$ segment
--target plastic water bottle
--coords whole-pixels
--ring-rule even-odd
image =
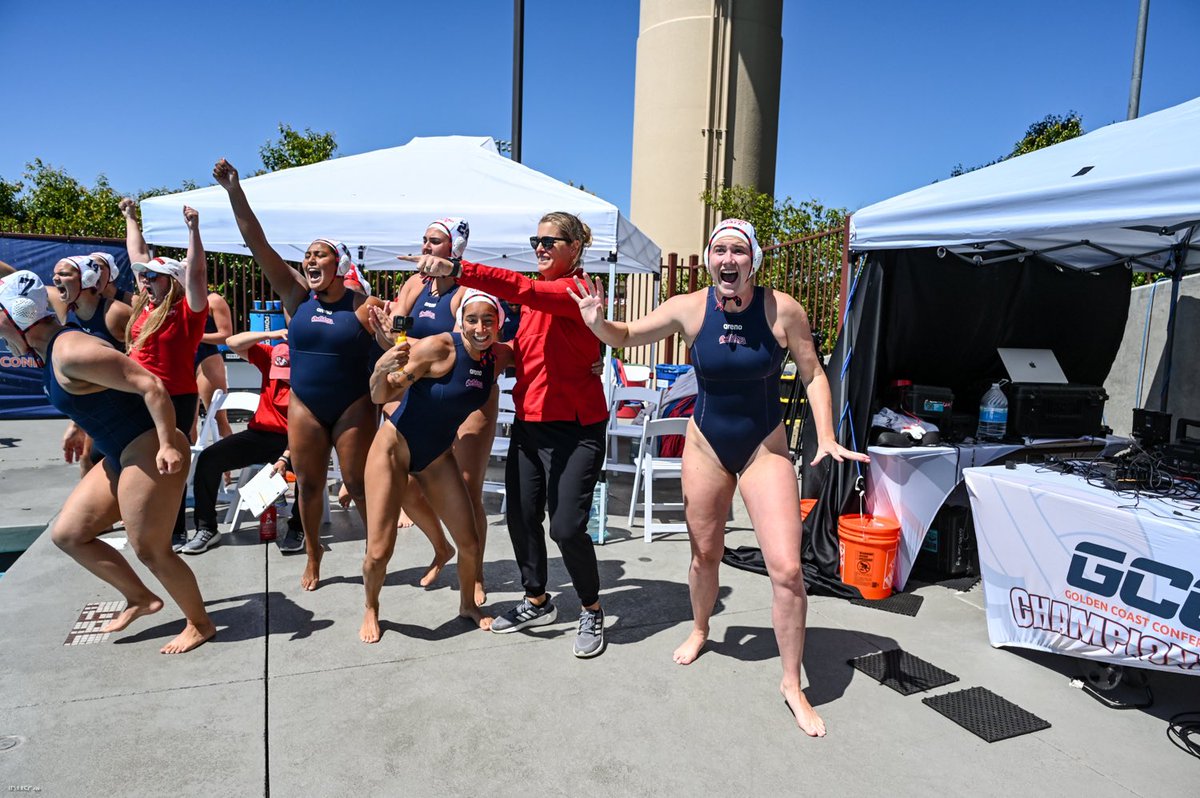
[[[991,387],[982,397],[980,402],[979,419],[976,435],[976,441],[999,441],[1006,435],[1008,406],[1006,397],[1002,391],[999,383],[993,383]]]
[[[277,536],[277,520],[278,512],[276,504],[272,504],[267,507],[259,518],[260,524],[260,542],[268,542],[276,540]]]
[[[602,488],[600,482],[597,482],[593,490],[592,504],[589,510],[587,526],[587,531],[593,542],[600,543],[600,514],[601,494]]]

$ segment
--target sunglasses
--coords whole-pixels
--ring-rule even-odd
[[[572,240],[564,237],[548,236],[531,236],[529,239],[531,247],[536,250],[540,247],[546,250],[552,249],[557,241],[568,243]]]
[[[147,281],[158,279],[160,277],[164,277],[169,275],[148,270],[143,272],[143,278]]]

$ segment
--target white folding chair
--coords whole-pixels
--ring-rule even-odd
[[[643,420],[657,418],[662,406],[662,391],[641,387],[620,387],[614,389],[609,408],[609,420],[607,428],[608,443],[605,469],[610,472],[619,472],[632,473],[638,471],[634,462],[622,462],[619,458],[619,442],[623,437],[632,441],[639,439],[643,433]],[[634,418],[621,418],[618,413],[624,403],[639,402],[641,406],[638,416]]]
[[[191,456],[186,484],[186,494],[194,500],[193,484],[197,455],[205,448],[217,440],[217,433],[216,414],[223,406],[228,394],[222,389],[215,389],[203,422],[200,426],[197,436],[197,440],[190,445]]]
[[[240,525],[243,515],[249,515],[249,511],[244,505],[240,496],[240,490],[265,463],[246,466],[240,472],[236,485],[227,488],[223,484],[219,491],[217,500],[228,502],[225,522],[231,525],[230,532],[235,531]],[[235,391],[226,395],[221,409],[227,411],[256,412],[261,395],[246,391]]]
[[[687,530],[686,523],[656,523],[653,518],[655,510],[683,510],[684,502],[660,502],[656,504],[653,499],[653,486],[657,479],[680,479],[682,472],[682,457],[664,457],[655,453],[660,437],[672,435],[686,436],[689,418],[647,419],[643,426],[643,433],[640,440],[634,491],[631,496],[628,522],[631,527],[638,507],[637,486],[639,480],[645,493],[640,504],[643,509],[644,542],[650,543],[654,535]]]

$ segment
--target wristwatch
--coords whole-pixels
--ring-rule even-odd
[[[449,276],[456,278],[460,276],[462,272],[462,259],[459,257],[452,257],[448,259],[451,264],[451,271]]]

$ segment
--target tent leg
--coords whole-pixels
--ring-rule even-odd
[[[1182,266],[1186,252],[1187,241],[1185,241],[1182,253],[1178,245],[1172,252],[1171,296],[1170,301],[1164,357],[1163,380],[1160,392],[1159,412],[1167,412],[1173,355],[1177,308],[1182,278]]]

